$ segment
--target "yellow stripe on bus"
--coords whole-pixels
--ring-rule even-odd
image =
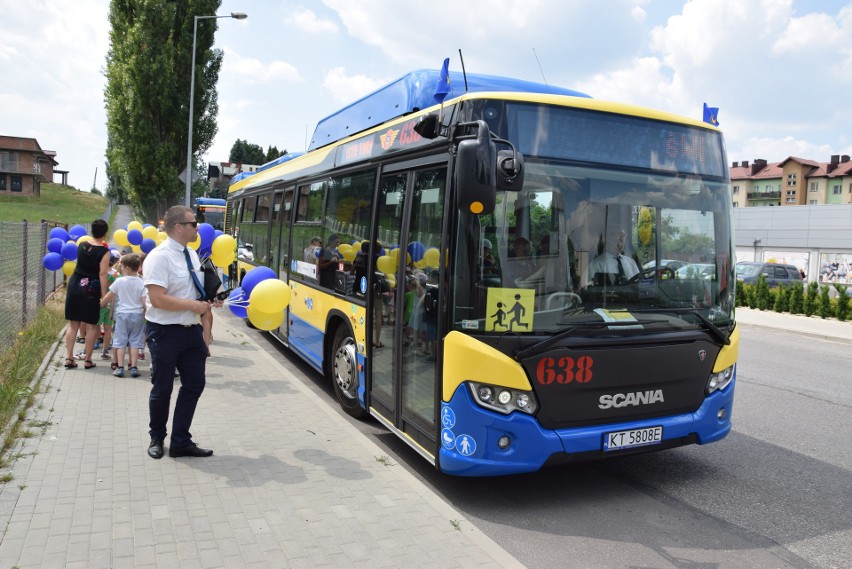
[[[295,281],[290,281],[291,293],[290,313],[312,326],[325,333],[329,314],[333,309],[347,316],[352,329],[359,352],[366,354],[366,308],[344,298],[338,297]]]

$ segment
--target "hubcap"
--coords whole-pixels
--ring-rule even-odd
[[[356,359],[355,347],[354,342],[348,339],[338,348],[334,358],[334,364],[335,380],[341,392],[351,399],[357,398],[357,373],[355,365]]]

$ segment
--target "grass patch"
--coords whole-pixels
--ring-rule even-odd
[[[41,196],[16,196],[6,195],[0,196],[0,221],[13,221],[18,222],[23,220],[34,221],[45,219],[61,221],[71,225],[80,224],[88,229],[92,221],[104,213],[109,205],[109,200],[98,194],[80,191],[73,187],[50,183],[46,183],[41,185]]]
[[[18,439],[23,437],[34,436],[33,428],[45,431],[50,425],[50,421],[34,421],[27,425],[26,420],[26,410],[34,406],[40,383],[40,378],[36,378],[36,374],[45,356],[56,344],[58,332],[65,326],[63,299],[53,298],[39,309],[35,318],[27,327],[16,335],[13,344],[0,351],[0,432],[4,433],[0,454],[0,461],[5,462],[3,458],[15,446]]]

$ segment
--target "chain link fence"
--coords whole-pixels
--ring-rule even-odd
[[[39,222],[0,222],[0,233],[5,241],[0,249],[0,346],[10,346],[17,333],[35,318],[38,309],[45,304],[46,299],[64,284],[65,276],[62,271],[50,271],[43,267],[42,260],[47,251],[47,243],[50,230],[56,227],[68,228],[66,224],[45,220]]]

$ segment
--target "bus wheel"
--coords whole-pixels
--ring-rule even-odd
[[[337,399],[346,413],[353,417],[360,419],[367,417],[367,413],[360,405],[357,392],[359,383],[358,378],[356,345],[354,339],[349,332],[347,326],[339,326],[335,332],[330,369],[332,381]]]

